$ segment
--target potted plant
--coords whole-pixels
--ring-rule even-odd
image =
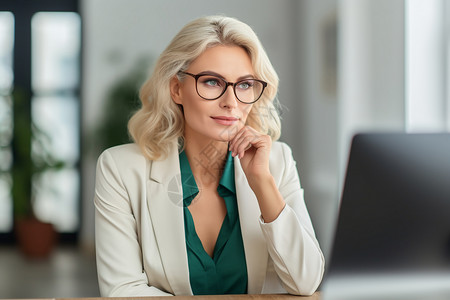
[[[137,61],[136,65],[114,83],[112,87],[106,95],[104,113],[100,121],[92,139],[99,148],[97,150],[101,151],[110,147],[130,142],[127,127],[128,120],[131,116],[140,106],[139,95],[139,86],[143,83],[149,64],[151,60],[146,58],[142,58]]]
[[[13,163],[10,170],[12,179],[12,190],[14,221],[14,229],[17,242],[21,250],[26,256],[35,258],[48,256],[51,252],[57,240],[57,233],[51,223],[41,221],[35,216],[33,208],[33,193],[32,189],[33,181],[33,177],[41,173],[50,169],[59,169],[64,166],[63,162],[54,159],[51,154],[45,146],[49,138],[45,133],[32,123],[31,118],[30,106],[27,102],[29,96],[23,91],[16,88],[13,93],[14,104],[13,115],[13,137],[12,141]],[[32,155],[32,143],[38,146],[40,150],[37,155]]]

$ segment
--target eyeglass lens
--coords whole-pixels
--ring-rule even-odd
[[[222,78],[210,75],[202,75],[197,78],[197,91],[199,95],[203,98],[207,99],[212,100],[219,98],[225,91],[228,86],[226,80],[225,82]],[[251,103],[259,99],[261,95],[264,88],[263,83],[257,80],[253,79],[246,79],[237,82],[234,86],[234,92],[236,97],[242,102],[247,103]]]

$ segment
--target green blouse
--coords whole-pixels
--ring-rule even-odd
[[[234,169],[234,163],[230,152],[229,152],[223,173],[217,190],[219,195],[224,199],[227,209],[227,213],[222,224],[214,249],[213,257],[210,257],[204,249],[202,244],[195,230],[194,222],[188,207],[199,192],[185,152],[184,151],[179,154],[183,194],[185,234],[191,288],[194,295],[217,294],[243,294],[247,293],[247,270],[245,256],[238,212],[235,188]]]

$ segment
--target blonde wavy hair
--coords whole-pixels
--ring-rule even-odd
[[[171,99],[170,90],[170,80],[181,71],[187,70],[191,62],[204,52],[207,48],[219,45],[233,45],[241,47],[249,54],[256,77],[267,82],[267,87],[261,97],[253,106],[245,123],[262,133],[270,135],[273,140],[277,140],[281,134],[280,118],[275,105],[279,79],[262,45],[253,30],[246,24],[234,18],[222,16],[210,16],[197,19],[184,26],[162,53],[156,63],[152,74],[142,86],[140,92],[141,108],[133,115],[128,124],[128,128],[130,135],[146,157],[152,160],[166,158],[174,142],[182,146],[184,131],[184,118],[182,108]]]

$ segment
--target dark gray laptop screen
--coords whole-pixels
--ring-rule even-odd
[[[420,134],[391,133],[387,134],[357,134],[352,141],[333,248],[328,272],[346,272],[425,271],[450,270],[450,134]]]

